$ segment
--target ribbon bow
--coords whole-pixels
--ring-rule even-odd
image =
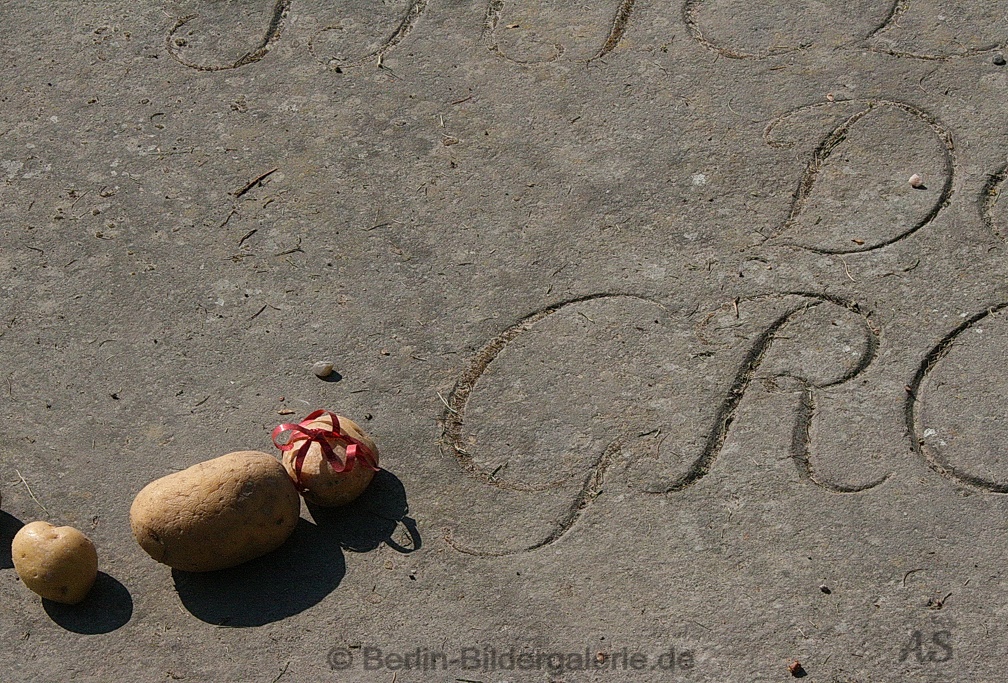
[[[373,453],[365,444],[351,436],[341,429],[338,416],[331,412],[319,409],[309,414],[299,424],[289,423],[280,424],[271,432],[274,445],[282,451],[297,450],[294,456],[293,465],[297,488],[302,492],[306,489],[301,480],[301,474],[303,463],[312,443],[319,443],[324,458],[335,473],[350,472],[358,460],[363,465],[377,472],[379,470]],[[316,419],[328,415],[332,422],[332,429],[309,427]],[[341,461],[330,444],[331,439],[345,446],[345,460]],[[277,438],[286,432],[291,432],[292,436],[284,443],[280,443]]]

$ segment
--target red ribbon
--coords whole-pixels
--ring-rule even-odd
[[[309,414],[304,420],[297,424],[289,423],[280,424],[271,432],[274,445],[282,451],[288,451],[297,448],[293,462],[296,484],[300,492],[306,489],[301,480],[301,474],[303,463],[312,443],[319,443],[323,456],[334,472],[339,473],[351,471],[358,460],[363,465],[377,472],[379,468],[374,454],[364,443],[351,436],[341,429],[338,416],[331,412],[319,409]],[[332,429],[309,427],[315,420],[327,414],[332,420]],[[331,439],[345,445],[345,460],[341,462],[329,443]],[[281,444],[277,439],[285,432],[293,433],[286,443]]]

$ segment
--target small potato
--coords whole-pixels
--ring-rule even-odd
[[[12,558],[17,574],[28,588],[45,599],[66,604],[77,604],[85,598],[96,580],[98,563],[96,549],[91,540],[77,529],[68,526],[56,527],[44,521],[36,521],[23,526],[14,537],[11,548]]]
[[[300,515],[300,499],[283,466],[273,456],[255,451],[239,451],[210,460],[152,482],[139,492],[131,506],[130,519],[133,533],[140,546],[155,560],[180,570],[200,572],[229,568],[268,553],[282,545],[294,530]]]
[[[337,473],[323,455],[321,444],[316,441],[311,443],[303,461],[300,472],[296,472],[295,461],[299,448],[285,450],[283,454],[283,464],[292,480],[300,483],[305,501],[322,506],[333,507],[345,505],[357,498],[372,481],[375,471],[359,458],[350,469]],[[377,467],[379,452],[377,446],[361,427],[347,417],[337,416],[341,431],[363,444],[371,452]],[[316,419],[300,424],[310,429],[333,430],[333,420],[329,413],[323,413]],[[335,438],[327,441],[342,464],[346,462],[346,444]],[[297,439],[296,432],[290,439]]]

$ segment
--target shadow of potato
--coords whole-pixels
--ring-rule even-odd
[[[13,564],[11,552],[11,544],[15,535],[24,524],[20,520],[6,512],[0,511],[0,570],[5,569],[13,568]]]
[[[242,627],[259,626],[295,615],[319,603],[337,587],[345,574],[345,561],[338,537],[329,530],[301,519],[290,539],[278,549],[264,556],[230,569],[201,573],[172,570],[175,587],[185,608],[202,621],[221,626]]]
[[[314,521],[337,537],[343,549],[353,552],[368,552],[376,549],[383,543],[401,553],[411,553],[421,548],[422,542],[414,520],[408,516],[409,510],[405,489],[401,481],[389,471],[382,469],[377,473],[368,487],[360,497],[346,506],[329,508],[309,504],[308,508]],[[392,538],[401,522],[408,537],[409,546],[401,544]]]
[[[133,613],[133,601],[127,588],[117,580],[104,572],[99,572],[94,585],[84,601],[76,605],[67,605],[43,599],[42,603],[45,611],[54,622],[66,630],[85,635],[94,635],[112,632],[128,623]]]
[[[200,574],[172,569],[176,589],[185,608],[200,620],[217,625],[235,627],[261,626],[298,614],[319,603],[338,587],[346,572],[344,549],[354,552],[367,552],[384,543],[401,552],[412,552],[422,545],[414,520],[406,516],[408,509],[405,491],[400,479],[382,469],[358,500],[341,508],[309,507],[314,523],[301,518],[290,539],[278,550],[234,568]],[[400,521],[406,527],[411,547],[404,547],[391,539]]]

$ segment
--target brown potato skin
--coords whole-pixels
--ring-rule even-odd
[[[355,499],[367,488],[376,472],[358,461],[351,470],[340,473],[334,472],[323,456],[320,443],[312,443],[303,462],[301,473],[301,480],[306,490],[301,493],[307,502],[326,507],[336,507],[348,504]],[[337,416],[342,430],[368,447],[374,455],[377,464],[379,453],[377,446],[361,427],[347,417]],[[293,463],[298,449],[283,451],[283,463],[292,481],[296,481]],[[332,429],[332,420],[328,415],[322,415],[308,426],[312,428]],[[330,440],[330,444],[337,457],[345,459],[345,446],[334,440]]]
[[[28,588],[45,599],[65,604],[76,604],[84,600],[96,580],[98,564],[96,549],[91,540],[79,530],[68,526],[56,527],[42,520],[24,525],[13,538],[11,549],[12,558],[17,574]]]
[[[235,566],[270,552],[284,543],[296,527],[300,512],[300,499],[284,468],[273,456],[258,451],[238,451],[204,462],[152,482],[139,492],[130,509],[130,520],[133,533],[140,546],[155,560],[179,570],[198,572],[214,571]]]

